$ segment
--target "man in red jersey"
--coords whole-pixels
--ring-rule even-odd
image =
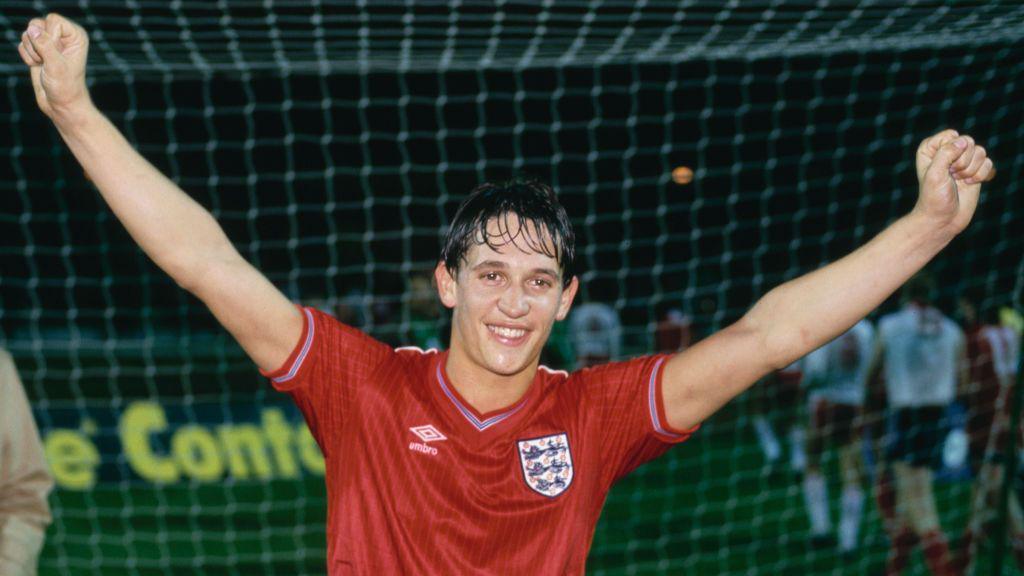
[[[83,29],[57,14],[30,21],[17,50],[31,72],[37,102],[139,246],[180,285],[201,299],[278,389],[287,391],[300,407],[327,460],[329,573],[334,574],[581,574],[604,498],[615,481],[689,436],[699,423],[766,373],[785,366],[848,329],[940,251],[971,219],[982,183],[992,175],[992,162],[972,139],[948,129],[924,141],[916,153],[920,195],[914,210],[844,259],[769,291],[741,320],[680,353],[645,357],[566,374],[540,368],[538,358],[555,321],[566,317],[579,283],[572,273],[573,235],[567,216],[549,187],[526,180],[481,185],[466,198],[453,222],[434,273],[442,303],[452,310],[451,346],[445,353],[391,348],[315,310],[297,307],[239,254],[209,213],[144,160],[91,102],[84,79],[88,37]]]
[[[1005,454],[1009,432],[1011,393],[1019,361],[1020,339],[1014,329],[999,324],[997,307],[984,304],[983,292],[979,290],[966,290],[959,299],[959,310],[965,332],[968,375],[964,389],[960,390],[960,398],[967,410],[967,432],[969,443],[969,459],[974,480],[971,512],[960,544],[959,557],[961,573],[969,573],[975,556],[978,540],[984,538],[986,525],[997,518],[998,497],[1005,466],[1001,459]],[[1009,491],[1009,512],[1012,548],[1018,565],[1024,569],[1024,515],[1015,491]],[[1019,428],[1017,447],[1022,445]]]

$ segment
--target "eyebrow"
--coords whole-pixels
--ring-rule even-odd
[[[496,260],[485,260],[473,266],[471,270],[477,270],[485,268],[492,268],[507,269],[508,265],[505,262]],[[552,269],[548,268],[535,268],[531,271],[534,273],[546,274],[553,278],[559,278],[559,273]]]

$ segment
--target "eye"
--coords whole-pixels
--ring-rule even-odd
[[[491,271],[492,272],[487,272],[483,273],[480,277],[487,282],[497,282],[501,280],[501,276],[499,273]]]
[[[552,286],[552,282],[546,279],[542,278],[536,278],[532,280],[532,284],[536,287],[543,288],[547,288]]]

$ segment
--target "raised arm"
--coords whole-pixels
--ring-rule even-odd
[[[43,445],[18,373],[10,354],[0,349],[0,574],[26,576],[36,573],[36,564],[44,539],[45,530],[52,518],[47,497],[55,484],[47,466]]]
[[[969,223],[977,204],[981,183],[995,175],[993,166],[984,149],[968,137],[948,129],[925,140],[918,148],[916,162],[920,189],[916,207],[863,246],[838,261],[775,288],[759,300],[740,320],[671,359],[665,366],[662,391],[669,425],[684,430],[702,421],[769,371],[785,366],[844,332],[875,308],[938,253]]]
[[[37,104],[49,118],[119,220],[146,254],[181,286],[202,300],[260,368],[273,371],[284,362],[300,336],[303,322],[301,314],[278,289],[238,253],[212,215],[138,154],[106,117],[92,103],[84,80],[89,38],[83,28],[55,13],[30,21],[17,50],[30,71]]]

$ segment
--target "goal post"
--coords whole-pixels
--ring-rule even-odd
[[[970,227],[929,267],[938,279],[940,307],[951,313],[960,290],[970,285],[994,305],[1021,310],[1024,200],[1020,182],[1024,160],[1024,5],[1006,0],[966,3],[607,1],[357,2],[85,0],[4,4],[0,16],[9,50],[0,59],[4,85],[0,114],[0,223],[0,343],[16,357],[58,485],[51,499],[54,516],[40,562],[41,574],[323,574],[326,502],[322,458],[288,398],[274,392],[207,311],[142,255],[97,195],[34,101],[29,78],[13,47],[25,22],[47,9],[68,14],[91,33],[89,80],[94,101],[148,159],[215,215],[239,250],[290,298],[330,312],[390,344],[445,345],[446,321],[425,277],[437,261],[442,234],[461,198],[481,181],[527,173],[552,183],[570,214],[578,239],[580,301],[608,304],[621,319],[623,357],[654,351],[659,327],[672,314],[696,340],[731,323],[773,286],[846,255],[911,208],[915,200],[914,150],[923,138],[947,126],[977,135],[999,166]],[[808,420],[802,403],[760,405],[748,393],[710,419],[691,440],[626,478],[609,496],[587,566],[593,574],[858,574],[881,571],[888,543],[869,496],[856,556],[842,561],[833,548],[812,545],[799,476],[788,472],[787,426]],[[960,534],[970,506],[970,476],[955,470],[942,472],[935,488],[946,534]],[[783,464],[771,466],[758,442],[755,421],[761,415],[778,436]],[[544,360],[571,369],[565,327]],[[831,512],[838,514],[838,479],[830,473]],[[824,466],[834,473],[837,457],[829,451]]]

